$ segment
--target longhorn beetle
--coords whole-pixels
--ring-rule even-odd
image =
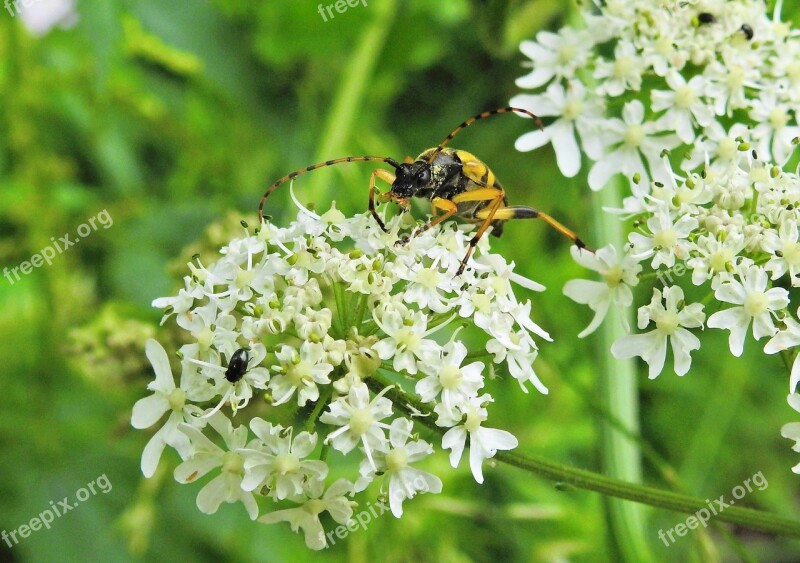
[[[372,172],[369,185],[369,210],[383,231],[388,232],[384,223],[375,210],[375,202],[394,201],[407,211],[412,197],[427,198],[432,204],[432,218],[415,230],[412,236],[416,236],[455,215],[480,226],[470,241],[468,250],[455,275],[462,274],[476,245],[489,226],[493,226],[492,235],[501,236],[505,221],[512,219],[541,219],[581,248],[591,251],[575,233],[547,214],[531,207],[519,206],[508,206],[505,191],[489,167],[470,152],[445,146],[461,131],[477,121],[498,114],[513,112],[521,113],[534,119],[539,128],[543,129],[540,119],[528,110],[512,107],[503,107],[476,115],[460,124],[437,146],[423,152],[413,162],[409,157],[401,164],[389,157],[369,156],[350,156],[321,162],[293,172],[279,179],[267,189],[258,207],[260,223],[264,223],[263,206],[268,196],[280,185],[298,176],[320,168],[346,162],[380,161],[396,169],[394,174],[384,169],[377,169]],[[376,195],[375,180],[380,179],[391,185],[390,190]],[[404,244],[407,239],[397,242]]]

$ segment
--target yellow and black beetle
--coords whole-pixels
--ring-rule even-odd
[[[413,231],[415,236],[455,215],[467,221],[480,225],[456,274],[463,272],[475,246],[489,226],[493,226],[492,235],[501,236],[504,222],[513,219],[541,219],[569,239],[580,248],[589,250],[575,233],[550,216],[534,208],[522,206],[508,206],[505,191],[487,165],[467,151],[445,147],[462,130],[476,121],[498,114],[516,112],[529,116],[542,128],[540,119],[528,110],[511,107],[503,107],[476,115],[460,124],[437,147],[426,150],[414,160],[407,158],[402,164],[389,157],[365,156],[351,156],[321,162],[291,173],[279,179],[268,188],[259,205],[259,220],[263,223],[263,206],[268,196],[280,185],[302,174],[324,167],[346,162],[380,161],[394,167],[394,173],[384,169],[376,169],[371,174],[369,188],[369,210],[381,228],[388,231],[375,209],[375,202],[393,201],[408,209],[411,197],[426,198],[432,202],[433,218]],[[376,177],[391,185],[391,190],[376,195]]]

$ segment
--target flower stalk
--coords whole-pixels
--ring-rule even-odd
[[[614,498],[692,515],[709,503],[701,498],[620,480],[598,473],[558,463],[542,457],[511,451],[497,452],[496,459],[540,477],[580,489],[593,491]],[[800,521],[760,510],[733,506],[728,506],[716,516],[718,520],[750,529],[788,537],[800,538]],[[442,433],[446,430],[436,425],[427,406],[416,398],[404,392],[398,385],[385,394],[399,408],[433,431]],[[375,373],[366,383],[373,389],[382,389],[392,384],[391,379]]]
[[[639,435],[639,399],[635,365],[632,359],[616,359],[609,352],[614,342],[626,334],[624,327],[628,325],[632,312],[630,305],[621,305],[610,310],[596,341],[597,355],[601,360],[601,368],[597,374],[598,399],[610,415],[628,431],[635,435]],[[600,419],[600,451],[603,469],[608,476],[634,484],[640,484],[642,479],[641,456],[639,445],[617,429],[608,421]],[[652,560],[645,540],[646,514],[641,505],[619,500],[624,497],[608,498],[608,509],[617,548],[628,561]],[[595,238],[620,249],[623,245],[624,237],[621,223],[602,208],[619,206],[621,182],[612,180],[604,190],[592,194],[592,216]]]

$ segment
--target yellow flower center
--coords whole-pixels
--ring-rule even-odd
[[[696,95],[693,89],[688,85],[683,85],[676,90],[676,95],[675,100],[676,106],[682,109],[688,109],[696,102]]]
[[[634,62],[632,58],[628,57],[621,57],[615,60],[613,73],[615,77],[619,78],[623,78],[629,74],[634,67]]]
[[[385,457],[388,471],[393,472],[397,472],[408,466],[408,457],[404,447],[400,447],[389,451]]]
[[[196,338],[198,345],[201,350],[208,350],[210,347],[214,337],[213,331],[208,327],[206,327],[202,330],[196,334]]]
[[[286,475],[288,473],[293,473],[300,469],[301,466],[298,457],[290,453],[284,453],[276,456],[275,461],[275,467],[277,472],[282,475]]]
[[[434,289],[438,286],[440,279],[440,275],[437,270],[430,268],[423,268],[416,274],[415,281],[429,289]]]
[[[737,142],[733,139],[726,137],[720,141],[717,148],[717,152],[720,158],[725,160],[729,160],[733,158],[738,152],[737,147]]]
[[[568,101],[565,105],[562,114],[565,119],[572,121],[578,118],[581,114],[583,110],[583,104],[582,100],[573,98]]]
[[[670,228],[671,229],[665,229],[654,234],[654,241],[657,246],[667,249],[672,248],[677,244],[678,236],[675,230]]]
[[[576,51],[574,46],[569,44],[562,44],[559,50],[558,55],[558,62],[562,65],[567,65],[573,62],[573,60]]]
[[[655,46],[656,52],[664,56],[668,56],[672,54],[674,49],[672,41],[669,34],[663,34],[655,41]]]
[[[181,411],[185,404],[185,392],[181,388],[177,388],[172,390],[168,396],[168,400],[170,408],[174,411]]]
[[[325,501],[320,499],[312,499],[303,504],[303,510],[313,516],[317,516],[325,510],[327,505]]]
[[[397,343],[398,350],[402,352],[409,350],[412,351],[418,350],[421,342],[421,336],[409,327],[401,327],[396,334],[395,339]]]
[[[450,389],[450,390],[458,388],[461,384],[463,380],[463,375],[460,369],[452,365],[446,365],[441,371],[439,375],[439,379],[441,386],[445,389]]]
[[[660,314],[656,320],[656,326],[659,331],[666,335],[672,334],[679,326],[678,313],[671,311],[665,311],[664,313]]]
[[[242,270],[237,273],[235,283],[238,288],[243,288],[249,286],[252,282],[255,276],[255,271]]]
[[[487,313],[491,310],[491,302],[489,298],[486,294],[480,294],[474,294],[471,298],[473,305],[478,312]]]
[[[763,292],[753,292],[746,297],[744,303],[744,309],[747,314],[753,317],[758,316],[767,311],[768,305],[768,300],[766,296]]]
[[[623,268],[620,264],[613,266],[607,270],[600,272],[604,279],[606,284],[610,287],[614,288],[618,286],[622,281],[623,277]]]
[[[716,272],[722,272],[727,270],[727,265],[733,260],[733,253],[730,249],[723,248],[710,255],[709,260],[710,267]]]
[[[286,373],[287,377],[293,386],[300,387],[306,383],[312,381],[312,364],[306,361],[302,360],[296,364],[288,364]]]
[[[470,406],[467,413],[467,417],[464,425],[466,430],[471,433],[477,431],[480,427],[481,423],[487,418],[480,414],[476,408]]]
[[[789,119],[789,115],[783,110],[779,108],[774,108],[770,113],[768,118],[770,123],[774,129],[778,130],[783,128],[787,123]]]
[[[790,63],[786,67],[786,73],[791,82],[795,84],[800,83],[800,62],[795,61]]]
[[[796,265],[800,264],[800,243],[788,241],[783,244],[782,251],[783,257],[786,262],[791,265]]]
[[[374,419],[370,409],[368,408],[358,409],[352,413],[350,421],[350,431],[354,434],[359,436],[365,433],[372,426]]]
[[[505,296],[508,292],[508,284],[505,279],[498,276],[491,280],[491,286],[495,293],[500,296]]]
[[[329,224],[340,224],[345,222],[346,218],[344,214],[334,206],[330,207],[332,208],[320,216],[321,220]]]
[[[240,475],[244,475],[243,460],[241,456],[234,452],[228,451],[223,454],[221,471],[224,471]]]
[[[630,147],[634,148],[638,148],[645,136],[644,129],[641,124],[630,124],[627,128],[623,137],[624,143]]]
[[[743,69],[740,65],[735,65],[729,68],[729,72],[727,78],[727,84],[729,88],[733,90],[741,87],[744,81],[745,74]]]

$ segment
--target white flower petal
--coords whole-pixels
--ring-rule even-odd
[[[700,340],[693,334],[687,330],[679,327],[670,337],[670,342],[673,348],[674,362],[674,370],[677,375],[681,376],[687,373],[691,364],[691,359],[690,355],[691,351],[696,350],[700,348]]]
[[[550,126],[551,134],[551,141],[556,152],[557,164],[561,172],[565,177],[570,178],[576,176],[580,169],[581,165],[581,156],[580,149],[576,140],[574,128],[571,123],[563,120],[559,120]]]
[[[157,422],[170,408],[169,401],[163,394],[154,394],[139,400],[135,403],[132,411],[131,424],[134,428],[141,429],[148,428]]]
[[[516,140],[515,145],[516,150],[523,152],[534,150],[539,148],[550,142],[550,136],[548,131],[536,130],[524,134]]]
[[[463,427],[458,426],[452,428],[445,433],[442,438],[442,449],[452,449],[449,458],[452,467],[457,468],[460,461],[466,443],[467,433]]]
[[[155,373],[155,383],[153,388],[166,392],[175,389],[175,384],[168,358],[166,352],[159,342],[153,339],[147,339],[145,346],[145,352],[148,359],[152,365]]]
[[[738,358],[743,353],[744,343],[750,321],[750,316],[746,314],[743,307],[733,307],[728,309],[716,312],[708,318],[707,326],[711,328],[717,328],[730,330],[729,343],[731,353]]]

